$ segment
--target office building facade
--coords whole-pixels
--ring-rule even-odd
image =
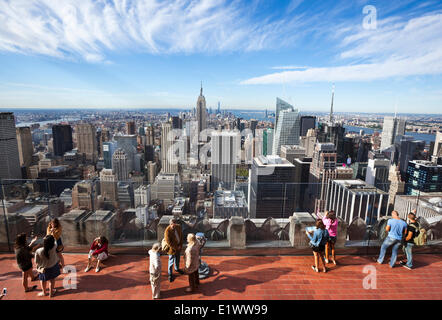
[[[20,160],[17,139],[14,114],[11,112],[1,112],[0,115],[0,179],[21,179],[22,175],[20,167]]]
[[[273,155],[271,156],[262,156],[254,158],[250,173],[250,178],[249,199],[250,203],[249,210],[250,218],[287,218],[292,215],[295,210],[295,166],[285,159]]]
[[[72,130],[71,126],[66,124],[60,124],[52,126],[53,149],[54,156],[62,157],[64,153],[73,149]]]

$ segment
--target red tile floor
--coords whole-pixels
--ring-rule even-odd
[[[167,281],[167,256],[162,257],[162,274],[161,293],[163,299],[225,299],[229,300],[242,299],[264,300],[269,299],[370,299],[378,300],[387,299],[442,299],[442,255],[430,254],[415,255],[415,270],[408,270],[400,266],[390,269],[388,264],[378,265],[369,256],[338,256],[338,266],[330,265],[329,273],[315,273],[311,268],[314,256],[267,256],[263,257],[249,256],[204,256],[203,260],[211,267],[212,273],[210,277],[201,281],[200,287],[196,293],[188,294],[184,292],[187,285],[187,276],[179,275],[173,283]],[[66,265],[73,265],[77,270],[77,289],[64,289],[63,284],[64,274],[58,277],[56,282],[57,294],[52,299],[80,300],[93,299],[112,299],[147,300],[151,299],[151,291],[148,279],[148,258],[143,256],[123,255],[112,255],[102,270],[98,274],[92,269],[87,273],[83,272],[87,262],[87,255],[71,254],[64,254]],[[49,299],[49,297],[36,297],[39,291],[25,293],[21,285],[21,272],[18,271],[13,254],[0,254],[0,289],[6,287],[9,293],[3,299]],[[376,289],[363,289],[363,280],[368,274],[362,271],[367,264],[376,267]]]

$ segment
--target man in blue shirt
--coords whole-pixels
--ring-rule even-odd
[[[407,223],[400,218],[397,211],[392,211],[392,219],[389,219],[387,223],[386,230],[388,232],[388,236],[385,239],[381,247],[380,254],[377,260],[378,264],[382,264],[387,250],[391,246],[393,246],[392,253],[390,261],[390,266],[392,269],[395,265],[397,257],[397,252],[406,233],[407,229]]]

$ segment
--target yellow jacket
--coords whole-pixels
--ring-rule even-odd
[[[170,255],[174,255],[180,252],[181,249],[183,244],[183,239],[182,230],[180,225],[177,225],[176,228],[178,234],[179,240],[176,237],[175,232],[169,225],[166,229],[164,235],[164,239],[168,246],[167,254]]]

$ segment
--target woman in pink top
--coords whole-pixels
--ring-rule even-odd
[[[331,259],[333,264],[336,265],[335,254],[335,246],[337,234],[338,220],[334,211],[332,210],[325,213],[327,214],[322,219],[327,231],[329,232],[329,240],[326,245],[325,252],[325,262],[329,264],[329,259],[330,248],[331,250],[331,255],[332,259]]]

